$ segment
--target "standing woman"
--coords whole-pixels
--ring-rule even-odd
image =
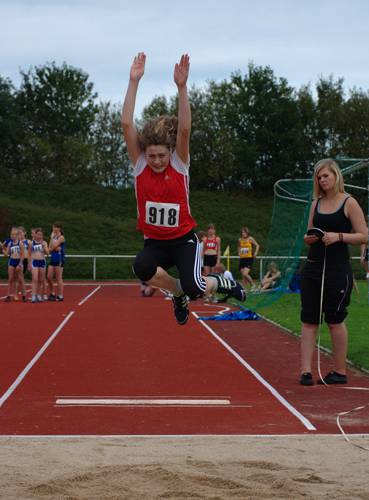
[[[258,254],[260,247],[254,238],[250,236],[248,227],[241,227],[240,237],[238,241],[239,268],[244,286],[249,284],[254,288],[254,283],[250,274],[252,267],[254,259]]]
[[[19,231],[18,227],[11,227],[10,237],[4,244],[3,251],[5,256],[8,257],[8,294],[4,302],[10,302],[13,300],[18,300],[16,289],[18,283],[22,290],[24,289],[23,268],[24,251],[23,244],[19,238]],[[22,297],[24,303],[26,301],[26,297],[24,293]]]
[[[43,237],[43,233],[41,228],[34,228],[32,231],[32,241],[29,247],[31,271],[32,273],[32,296],[31,301],[32,303],[43,302],[43,298],[46,264],[46,257],[49,253],[49,249],[47,244]]]
[[[50,293],[48,299],[50,301],[63,301],[63,272],[65,255],[64,251],[65,247],[65,237],[61,223],[53,223],[49,246],[50,256],[50,260],[47,272],[47,279],[49,286]],[[54,285],[54,278],[56,279],[57,289],[57,294],[55,294]]]
[[[29,249],[31,242],[32,241],[28,240],[25,228],[23,226],[19,226],[19,238],[23,245],[24,256],[23,263],[23,285],[24,287],[22,291],[22,295],[26,297],[25,281],[26,273],[27,271],[31,272],[31,265],[29,261]]]
[[[314,172],[314,199],[310,211],[308,229],[318,228],[324,232],[322,239],[315,235],[305,234],[304,241],[309,247],[308,258],[302,272],[301,291],[302,308],[301,313],[302,328],[301,349],[301,374],[300,384],[305,385],[313,385],[312,370],[312,360],[320,318],[320,303],[323,272],[325,268],[322,312],[329,328],[333,346],[334,369],[324,377],[325,384],[347,384],[346,369],[347,341],[347,330],[344,322],[352,288],[352,275],[348,245],[360,245],[367,241],[368,233],[363,212],[356,200],[345,192],[342,174],[336,162],[331,159],[323,159],[316,164]]]
[[[203,252],[203,272],[205,276],[206,276],[214,272],[214,268],[220,264],[221,248],[221,238],[216,235],[216,229],[214,224],[209,224],[207,229],[207,233],[204,239]]]
[[[139,135],[134,122],[134,109],[139,82],[144,73],[146,58],[145,53],[139,53],[134,59],[130,71],[129,83],[122,111],[122,128],[130,159],[134,168],[135,187],[137,202],[138,223],[137,228],[144,234],[144,248],[137,255],[133,265],[134,271],[139,279],[150,285],[168,290],[173,294],[173,306],[177,322],[182,325],[186,323],[189,315],[188,298],[195,299],[204,295],[213,293],[217,290],[223,293],[230,293],[241,301],[246,299],[245,292],[238,283],[216,277],[202,278],[201,273],[201,258],[198,239],[194,231],[196,223],[191,214],[189,203],[189,148],[191,124],[191,112],[187,92],[187,82],[190,64],[188,55],[183,55],[174,70],[174,80],[178,89],[178,118],[161,116],[146,123]],[[166,270],[174,266],[178,269],[179,279],[172,278]]]

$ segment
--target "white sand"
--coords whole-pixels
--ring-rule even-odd
[[[103,499],[190,498],[221,499],[235,498],[286,499],[369,499],[369,453],[349,445],[339,436],[315,436],[290,437],[243,437],[219,436],[215,437],[149,438],[24,438],[0,439],[0,499]],[[369,438],[356,437],[354,441],[369,446]]]

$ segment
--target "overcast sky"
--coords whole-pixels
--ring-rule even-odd
[[[50,61],[63,62],[79,67],[88,72],[101,100],[121,101],[126,86],[130,62],[137,51],[145,51],[147,55],[146,73],[139,92],[137,107],[139,111],[154,95],[163,94],[172,95],[175,91],[172,75],[174,63],[184,51],[191,55],[191,83],[203,86],[208,79],[225,79],[235,70],[245,71],[250,60],[259,65],[270,65],[278,76],[284,76],[294,86],[316,81],[320,75],[344,76],[347,87],[369,88],[369,0],[220,0],[138,0],[129,2],[125,0],[0,0],[0,75],[11,79],[15,84],[19,84],[19,70]]]

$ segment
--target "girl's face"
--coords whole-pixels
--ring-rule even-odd
[[[209,228],[207,234],[208,232],[208,236],[210,237],[214,237],[216,233],[216,232],[214,228]]]
[[[334,173],[327,167],[324,167],[318,172],[317,177],[318,181],[321,188],[324,192],[330,191],[330,190],[334,189],[336,182],[336,177]]]
[[[12,229],[10,234],[10,238],[14,241],[17,241],[19,237],[19,231],[16,229]]]
[[[145,157],[147,162],[150,167],[154,172],[159,173],[165,170],[168,165],[170,161],[170,152],[166,145],[149,145],[146,149],[145,153]]]
[[[42,241],[43,237],[43,233],[40,231],[39,231],[35,233],[34,236],[35,241],[39,242]]]
[[[25,239],[26,236],[24,231],[22,230],[20,230],[18,231],[19,237],[21,240]]]
[[[247,231],[243,230],[241,232],[241,237],[245,239],[248,238],[249,235],[248,235]]]
[[[57,226],[53,226],[52,229],[53,234],[57,236],[60,234],[60,228],[56,227]]]

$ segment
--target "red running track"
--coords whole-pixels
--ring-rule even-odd
[[[81,305],[82,299],[95,290],[95,286],[67,287],[67,300],[62,304],[0,304],[1,325],[0,338],[1,347],[0,414],[0,435],[175,435],[204,434],[293,434],[309,432],[301,420],[302,416],[280,396],[261,382],[207,328],[193,317],[185,327],[178,327],[173,317],[171,302],[157,295],[147,300],[139,296],[137,286],[103,286]],[[70,398],[101,399],[131,399],[204,400],[211,403],[215,400],[227,400],[229,405],[205,404],[154,406],[150,405],[80,406],[68,406],[57,404],[57,400]],[[31,367],[29,363],[54,332],[55,338]],[[200,301],[192,306],[193,310],[205,310]],[[266,367],[262,359],[260,366],[254,366],[260,372]],[[255,323],[250,323],[248,328],[255,328]]]

